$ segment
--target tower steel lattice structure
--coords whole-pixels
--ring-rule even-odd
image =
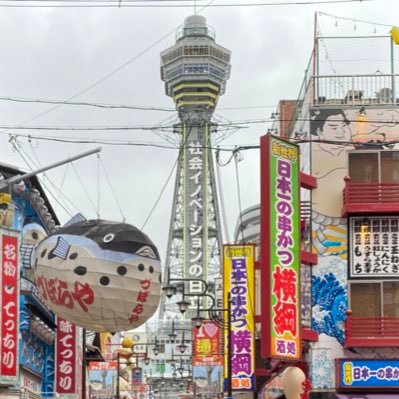
[[[219,96],[225,93],[226,82],[230,75],[230,51],[215,43],[214,30],[206,24],[206,18],[197,14],[186,18],[182,29],[177,32],[175,44],[161,53],[161,77],[164,82],[166,94],[174,99],[180,121],[175,126],[175,133],[180,135],[180,145],[165,266],[163,279],[200,279],[205,280],[210,288],[214,287],[215,279],[221,276],[221,229],[211,142],[211,137],[218,127],[211,121]],[[160,318],[169,319],[181,315],[176,304],[178,297],[167,300],[163,295],[160,311]],[[180,282],[181,287],[194,307],[199,293],[203,288],[198,281]]]

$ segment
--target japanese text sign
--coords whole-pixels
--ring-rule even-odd
[[[66,394],[76,394],[77,389],[76,382],[76,366],[77,362],[76,353],[76,326],[71,322],[60,317],[57,317],[56,348],[56,392],[63,395]]]
[[[201,328],[194,328],[193,333],[193,347],[192,366],[223,366],[223,360],[221,344],[221,338],[220,327],[211,321],[203,321]]]
[[[352,249],[350,252],[350,278],[397,278],[399,270],[399,221],[397,217],[373,217],[350,217],[350,246]]]
[[[300,313],[300,219],[299,163],[299,152],[297,146],[273,136],[269,135],[261,137],[261,284],[262,288],[261,303],[262,342],[261,351],[263,358],[273,358],[295,360],[301,358]]]
[[[228,299],[230,293],[231,321],[231,325],[225,331],[225,362],[226,364],[230,356],[232,378],[231,382],[233,390],[254,390],[255,386],[254,382],[255,362],[255,324],[254,320],[255,298],[254,266],[255,246],[251,244],[243,245],[223,245],[223,290],[224,308],[228,309]],[[231,343],[231,353],[228,353],[228,349],[229,332]],[[227,377],[227,367],[225,367],[225,377]]]
[[[1,297],[1,334],[0,354],[1,358],[0,375],[0,383],[18,383],[18,339],[19,317],[19,293],[18,280],[19,276],[18,241],[18,237],[2,230],[1,235],[1,279],[0,283]]]
[[[205,125],[205,129],[189,126],[184,122],[183,129],[183,140],[185,144],[183,151],[183,174],[182,178],[183,188],[183,203],[184,213],[183,222],[184,226],[183,231],[183,243],[184,247],[183,258],[183,264],[185,268],[183,272],[184,277],[189,279],[186,289],[188,294],[187,299],[195,301],[195,294],[200,294],[203,288],[202,284],[194,280],[203,278],[208,275],[207,242],[208,220],[209,205],[208,200],[208,162],[209,152],[207,144],[209,139],[208,124]]]
[[[339,388],[399,388],[399,360],[395,359],[337,359],[337,383]]]

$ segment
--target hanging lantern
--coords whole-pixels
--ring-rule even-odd
[[[282,377],[282,383],[284,394],[287,399],[300,399],[305,397],[304,392],[304,381],[306,381],[306,377],[304,373],[300,368],[296,367],[289,367],[284,370]]]
[[[399,45],[399,27],[393,26],[390,32],[391,37],[395,44],[398,45]]]
[[[153,315],[159,304],[161,289],[160,259],[156,247],[146,235],[132,225],[102,220],[89,220],[79,222],[62,228],[39,243],[34,251],[33,264],[37,288],[48,305],[56,314],[84,328],[98,332],[113,332],[130,330],[140,326]]]

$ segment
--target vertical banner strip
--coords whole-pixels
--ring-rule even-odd
[[[224,309],[228,309],[228,297],[230,293],[231,307],[231,325],[225,329],[225,378],[227,378],[227,364],[229,357],[231,358],[232,389],[242,391],[255,391],[255,324],[254,320],[255,304],[255,292],[254,263],[255,245],[251,244],[243,245],[223,245],[223,266],[224,289],[223,293],[224,303]],[[229,335],[231,340],[231,354],[227,351]]]
[[[271,286],[270,277],[270,232],[269,228],[270,208],[270,154],[269,150],[270,146],[270,135],[263,135],[260,140],[260,164],[261,168],[260,173],[260,202],[261,215],[260,219],[261,257],[261,270],[260,277],[262,290],[263,294],[260,301],[261,309],[261,357],[266,359],[271,357],[271,332],[270,328],[271,320],[270,298]]]
[[[19,276],[18,241],[18,237],[7,232],[2,231],[1,236],[1,305],[2,309],[1,328],[1,337],[0,351],[1,355],[0,378],[0,382],[17,383],[18,377],[18,342],[19,320],[19,287],[18,280]]]
[[[262,339],[267,340],[266,346],[262,344],[262,356],[266,358],[274,358],[290,360],[300,359],[301,355],[300,288],[300,195],[299,172],[299,151],[298,146],[285,141],[273,136],[269,135],[261,138],[261,237],[262,243],[261,262],[262,266],[261,279],[266,288],[265,292],[268,299],[262,301]],[[266,184],[267,188],[262,187]],[[263,332],[266,328],[267,333]]]
[[[66,395],[77,394],[76,372],[77,360],[77,355],[76,326],[71,322],[61,317],[57,317],[56,348],[56,392],[62,395]]]

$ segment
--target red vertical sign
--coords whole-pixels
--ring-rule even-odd
[[[77,358],[76,349],[76,326],[71,322],[60,317],[57,317],[56,351],[56,391],[60,394],[76,394],[76,362]]]
[[[1,284],[2,319],[1,320],[1,341],[0,345],[1,355],[1,360],[0,373],[2,377],[13,377],[17,376],[18,331],[18,319],[19,309],[18,286],[18,278],[19,274],[18,265],[18,237],[3,234],[1,247],[2,251]]]
[[[214,366],[223,365],[223,358],[221,344],[221,335],[219,326],[210,321],[204,321],[200,328],[194,328],[193,333],[193,347],[192,366]]]

